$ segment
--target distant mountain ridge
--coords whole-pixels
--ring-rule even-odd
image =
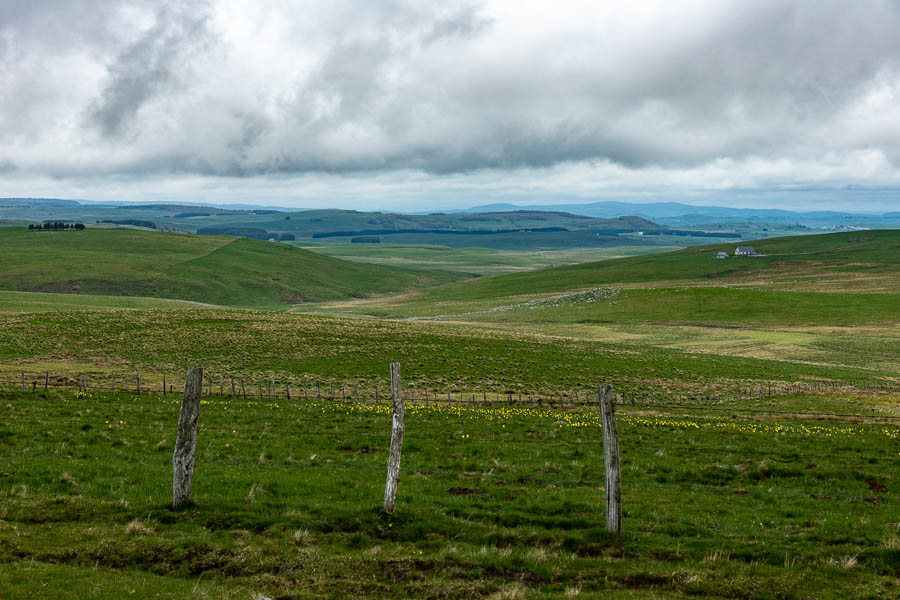
[[[507,203],[482,205],[459,211],[472,214],[506,212],[525,210],[546,211],[560,211],[600,218],[612,218],[624,214],[631,214],[668,225],[693,224],[714,221],[750,222],[755,221],[782,222],[815,222],[844,220],[891,221],[900,220],[900,212],[882,213],[874,213],[835,211],[794,211],[775,209],[734,208],[710,205],[693,205],[676,202],[634,203],[615,201],[600,201],[580,204],[538,205],[518,205]]]

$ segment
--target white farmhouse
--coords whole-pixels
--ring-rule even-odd
[[[727,252],[721,251],[717,253],[717,259],[725,259],[729,258],[729,254]]]
[[[734,252],[734,256],[752,256],[756,254],[754,248],[750,246],[737,246]]]

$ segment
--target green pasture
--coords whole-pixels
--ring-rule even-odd
[[[334,318],[285,313],[221,310],[139,310],[0,312],[0,376],[17,379],[20,371],[72,376],[85,372],[109,384],[109,373],[142,371],[146,381],[158,385],[161,374],[179,372],[189,361],[205,364],[216,377],[246,377],[251,385],[259,374],[310,385],[317,383],[380,384],[386,390],[384,364],[393,359],[410,366],[410,383],[436,391],[543,393],[593,389],[599,379],[626,389],[695,392],[739,389],[747,385],[823,380],[853,382],[887,381],[896,375],[896,361],[879,354],[896,347],[898,337],[886,338],[886,345],[873,342],[859,361],[845,361],[842,348],[820,349],[824,356],[815,362],[787,353],[766,357],[722,355],[640,338],[633,340],[567,337],[566,331],[531,331],[532,325],[510,330],[474,325]]]
[[[490,302],[463,303],[412,301],[400,307],[403,312],[392,312],[392,307],[371,314],[391,317],[424,316],[461,317],[467,320],[503,323],[607,323],[694,324],[815,325],[819,324],[842,325],[900,322],[900,293],[832,293],[777,291],[762,289],[723,287],[661,287],[628,289],[602,288],[598,293],[602,299],[593,300],[591,295],[575,294],[539,298],[536,304],[533,298],[521,297],[513,304]]]
[[[848,598],[891,597],[900,571],[900,526],[897,522],[899,431],[896,424],[846,417],[838,421],[750,411],[750,404],[655,410],[619,405],[618,417],[623,479],[623,535],[614,538],[604,531],[604,479],[598,415],[595,411],[503,406],[408,406],[397,510],[391,515],[381,511],[390,424],[389,406],[320,401],[261,401],[208,396],[201,407],[197,465],[191,505],[171,511],[171,458],[178,412],[178,397],[80,394],[71,391],[42,394],[0,393],[0,587],[8,597],[69,597],[252,598],[387,597],[456,598],[627,598],[631,597]],[[845,398],[846,402],[894,409],[897,398]],[[802,399],[810,408],[832,410],[814,395]],[[773,399],[766,405],[773,409],[798,399]]]
[[[624,246],[612,248],[582,248],[567,250],[529,250],[513,251],[479,247],[463,248],[453,248],[446,246],[383,243],[377,244],[321,244],[311,245],[307,242],[296,242],[295,244],[315,252],[342,259],[390,266],[442,270],[489,275],[603,260],[675,250],[676,246]]]
[[[460,276],[442,272],[426,272],[347,262],[313,253],[292,246],[251,239],[222,236],[204,236],[123,229],[49,232],[4,228],[0,232],[0,288],[8,290],[165,298],[244,307],[281,308],[304,302],[356,297],[420,287],[455,280]]]
[[[65,310],[142,309],[149,309],[160,310],[166,309],[207,308],[217,307],[197,302],[141,297],[117,296],[106,296],[78,294],[0,291],[0,312],[35,312]]]
[[[897,275],[900,265],[900,230],[883,230],[808,236],[797,236],[742,243],[752,245],[767,256],[716,259],[717,252],[725,251],[732,255],[737,244],[715,244],[661,254],[654,254],[483,278],[429,289],[416,303],[465,302],[540,294],[547,294],[626,284],[642,284],[665,285],[672,282],[689,282],[706,285],[725,285],[776,277],[782,281],[795,281],[799,286],[815,284],[816,279],[844,276],[851,272],[860,279],[856,287],[865,292],[868,278],[888,277],[892,290],[897,292]]]

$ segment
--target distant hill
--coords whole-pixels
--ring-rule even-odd
[[[22,228],[1,228],[0,233],[0,289],[5,290],[167,298],[230,306],[280,308],[303,302],[342,299],[416,288],[456,280],[461,276],[438,271],[418,271],[349,262],[312,253],[289,245],[244,238],[176,234],[130,229],[88,229],[84,231],[32,232]]]
[[[527,210],[565,211],[570,213],[601,218],[608,218],[625,214],[637,215],[669,226],[681,226],[714,222],[749,222],[760,221],[778,223],[803,223],[819,225],[857,223],[900,223],[900,213],[861,213],[842,211],[793,211],[774,209],[735,208],[711,205],[693,205],[674,202],[637,203],[614,201],[602,201],[582,204],[540,205],[523,206],[511,204],[492,204],[473,207],[462,212],[472,214]]]
[[[0,198],[0,207],[32,207],[55,208],[69,208],[81,206],[79,202],[74,200],[53,199],[41,198]]]

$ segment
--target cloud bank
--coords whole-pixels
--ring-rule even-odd
[[[224,187],[267,198],[272,188],[303,201],[327,196],[329,185],[340,195],[396,190],[446,195],[461,187],[488,195],[519,194],[534,190],[589,196],[616,193],[843,186],[900,187],[900,3],[891,1],[794,3],[767,1],[597,3],[593,2],[451,1],[435,5],[403,0],[119,2],[112,0],[53,0],[37,3],[10,2],[0,8],[0,196],[53,191],[127,195],[129,189],[142,199],[162,189],[177,195],[213,195]]]

